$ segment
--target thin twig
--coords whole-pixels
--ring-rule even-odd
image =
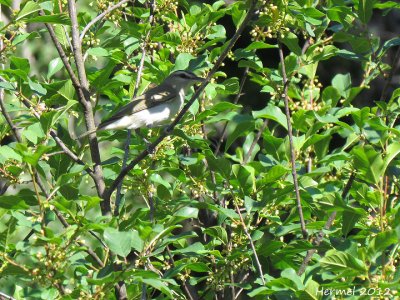
[[[246,164],[250,158],[254,149],[256,145],[260,139],[263,133],[269,122],[269,119],[265,119],[261,127],[258,131],[257,134],[251,144],[247,153],[245,153],[243,161],[243,164]]]
[[[17,300],[11,296],[8,295],[4,293],[0,292],[0,300]]]
[[[11,118],[11,117],[5,107],[4,100],[4,89],[0,89],[0,105],[1,111],[7,123],[11,129],[18,142],[21,142],[21,137],[20,133],[17,128],[14,124]]]
[[[301,228],[304,240],[308,235],[305,224],[300,197],[298,181],[296,167],[296,157],[294,148],[293,143],[293,135],[291,122],[291,118],[288,100],[288,93],[289,81],[287,77],[284,58],[282,46],[280,42],[278,44],[279,48],[278,50],[280,59],[282,75],[283,79],[283,87],[284,87],[282,96],[285,104],[285,110],[287,121],[288,133],[290,148],[291,159],[292,171],[293,182],[296,196],[297,208],[300,220]]]
[[[397,50],[392,62],[392,67],[385,81],[385,84],[382,90],[381,94],[380,101],[385,101],[385,99],[387,96],[387,91],[391,83],[393,77],[397,70],[399,66],[400,54],[400,46]]]
[[[257,268],[260,276],[262,282],[264,286],[266,282],[265,283],[264,275],[261,264],[259,259],[253,242],[251,236],[248,231],[242,215],[239,208],[236,203],[234,203],[236,211],[238,214],[240,218],[243,229],[248,239],[251,246],[256,263]]]
[[[111,195],[116,188],[132,168],[133,168],[151,152],[155,149],[160,142],[168,135],[171,133],[174,128],[180,121],[196,99],[198,98],[205,88],[214,74],[221,65],[228,53],[232,48],[236,42],[239,38],[243,31],[250,21],[252,17],[256,3],[256,1],[252,0],[249,10],[245,18],[226,47],[224,49],[214,66],[204,81],[196,91],[186,105],[182,109],[178,114],[172,123],[161,133],[159,137],[144,150],[123,169],[121,171],[117,177],[113,182],[106,192],[104,197],[108,202],[111,196]]]
[[[303,274],[311,259],[313,255],[317,250],[317,249],[313,248],[315,249],[308,250],[306,256],[305,256],[301,265],[297,273],[299,276]],[[351,187],[356,176],[356,172],[353,172],[350,176],[343,190],[342,195],[341,194],[342,199],[345,199],[350,190]],[[324,230],[329,230],[331,227],[335,219],[337,212],[335,211],[330,214],[330,215],[324,226]],[[324,233],[322,229],[321,231],[319,231],[313,244],[315,247],[319,246],[323,239],[324,235]]]
[[[137,76],[134,89],[133,97],[134,99],[137,95],[143,71],[146,53],[146,49],[149,37],[150,37],[151,29],[147,31],[147,32],[143,42],[141,56],[137,72]],[[132,133],[129,128],[127,131],[127,136],[124,147],[124,153],[122,165],[122,170],[126,167],[129,156],[129,149],[131,138]],[[116,217],[119,213],[121,199],[122,181],[121,181],[117,188],[115,204],[114,214]],[[150,15],[148,19],[149,24],[151,25],[150,28],[152,28],[155,19],[154,16],[155,6],[155,2],[156,1],[152,0],[150,4]]]
[[[239,100],[242,95],[242,91],[248,75],[249,71],[249,67],[246,67],[243,73],[240,84],[238,93],[237,94],[233,102],[235,104],[237,104]],[[221,135],[217,143],[216,147],[214,151],[214,155],[216,155],[219,153],[221,145],[225,139],[227,131],[228,123],[228,121],[224,123],[223,129]]]
[[[243,283],[245,279],[246,280],[250,275],[250,274],[251,273],[247,272],[240,281],[239,283]],[[244,289],[245,288],[241,288],[237,293],[235,298],[234,298],[235,300],[239,298],[239,296],[242,292]]]
[[[190,300],[196,300],[198,299],[198,295],[193,291],[192,292],[187,283],[185,279],[182,279],[182,283],[185,291],[187,295]],[[166,248],[172,267],[175,267],[175,262],[173,258],[173,256],[170,250],[168,245],[167,244]]]
[[[81,43],[85,35],[93,25],[102,19],[108,14],[114,10],[118,8],[124,4],[130,1],[131,0],[123,0],[110,7],[102,13],[97,16],[88,23],[82,31],[80,35],[80,41]]]

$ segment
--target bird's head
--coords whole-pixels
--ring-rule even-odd
[[[186,91],[189,88],[193,85],[204,81],[204,79],[200,77],[189,71],[181,70],[172,73],[165,79],[164,83],[172,85],[172,86],[178,90],[183,89]]]

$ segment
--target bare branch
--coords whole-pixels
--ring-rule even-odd
[[[120,7],[124,4],[130,1],[131,0],[123,0],[110,7],[102,13],[97,16],[88,23],[82,31],[80,35],[80,41],[81,43],[85,35],[93,25],[102,19],[108,14],[114,10]]]
[[[284,58],[282,45],[279,41],[279,54],[282,74],[283,80],[283,87],[284,87],[282,96],[285,104],[285,110],[287,121],[288,133],[290,148],[291,159],[293,182],[296,196],[297,208],[298,210],[303,238],[306,239],[308,235],[305,225],[300,196],[299,189],[297,174],[296,169],[296,157],[294,148],[293,143],[293,135],[291,122],[291,118],[288,100],[288,93],[289,81],[287,77]]]
[[[228,44],[224,49],[214,66],[204,81],[200,86],[195,92],[191,98],[179,113],[171,124],[161,133],[159,137],[144,150],[133,160],[126,166],[128,167],[122,169],[120,173],[105,193],[104,197],[108,202],[111,196],[111,195],[116,188],[119,184],[129,172],[133,168],[151,152],[155,149],[160,142],[168,135],[171,133],[174,128],[180,121],[191,106],[203,91],[211,79],[226,57],[228,53],[232,48],[241,35],[244,29],[250,21],[253,15],[256,2],[255,0],[252,0],[250,7],[246,16],[239,28],[237,30]]]
[[[78,95],[80,103],[83,105],[85,122],[87,130],[94,133],[89,134],[89,146],[92,160],[94,164],[94,180],[97,192],[102,199],[105,191],[105,185],[104,181],[98,142],[94,129],[96,128],[93,113],[92,105],[90,100],[89,87],[86,75],[82,53],[81,44],[79,37],[79,30],[77,18],[76,4],[74,0],[68,0],[68,8],[71,21],[72,40],[73,52],[78,73],[79,82]],[[102,215],[106,215],[111,213],[111,206],[109,201],[103,200],[101,204]]]

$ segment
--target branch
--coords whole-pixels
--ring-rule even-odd
[[[105,193],[104,199],[109,200],[113,192],[119,184],[129,172],[131,170],[142,160],[151,152],[155,149],[158,144],[168,135],[171,133],[174,128],[180,121],[193,103],[203,91],[210,80],[214,74],[220,66],[226,57],[228,53],[236,43],[243,31],[250,21],[255,9],[256,0],[252,0],[249,10],[245,18],[226,47],[224,49],[214,66],[209,73],[205,80],[195,92],[191,98],[188,102],[182,109],[171,124],[164,130],[156,140],[152,143],[133,160],[126,166],[128,167],[122,169],[120,173]]]
[[[123,0],[110,7],[102,13],[97,16],[85,26],[80,35],[80,41],[81,43],[85,35],[93,25],[102,19],[108,14],[114,10],[118,8],[124,4],[130,1],[131,0]]]
[[[285,111],[287,120],[288,132],[290,148],[291,160],[293,181],[295,190],[297,206],[298,210],[303,238],[306,239],[308,235],[305,225],[300,196],[299,191],[298,181],[296,169],[296,157],[294,148],[293,143],[293,135],[291,121],[291,117],[289,108],[288,97],[288,91],[289,81],[287,77],[284,58],[282,44],[278,41],[279,50],[279,54],[284,87],[283,94],[283,98],[285,106]]]
[[[97,192],[102,199],[106,188],[105,187],[98,142],[95,131],[96,126],[95,125],[92,106],[90,99],[89,86],[86,75],[83,59],[80,39],[79,38],[79,28],[77,18],[77,14],[75,2],[74,0],[68,0],[68,8],[71,21],[72,40],[73,52],[79,80],[78,98],[84,109],[85,124],[88,131],[92,132],[89,136],[89,146],[92,160],[94,164],[94,180]],[[105,215],[111,213],[111,206],[109,201],[103,199],[100,205],[101,205],[102,214]]]
[[[303,261],[297,273],[300,277],[303,273],[311,260],[313,254],[318,250],[314,248],[315,249],[308,250],[306,255],[303,260]],[[350,176],[342,193],[342,197],[344,200],[347,196],[349,192],[356,175],[354,171]],[[324,226],[324,230],[329,230],[331,227],[335,219],[337,213],[338,212],[334,211],[329,216],[327,221]],[[319,246],[322,241],[324,234],[323,230],[322,230],[320,231],[319,231],[316,238],[314,242],[314,246]]]
[[[17,300],[11,296],[8,295],[4,293],[0,292],[0,300]]]
[[[400,52],[400,46],[397,50],[395,55],[391,64],[392,66],[392,67],[385,81],[385,84],[382,90],[380,98],[380,101],[385,101],[385,99],[387,96],[387,91],[394,75],[396,72],[399,66]]]
[[[7,123],[13,132],[13,133],[15,137],[18,142],[21,142],[21,136],[17,128],[14,124],[10,116],[5,107],[4,100],[4,89],[0,89],[0,105],[1,111],[6,120]],[[0,81],[4,81],[2,80],[0,79]]]
[[[264,286],[266,283],[264,277],[264,275],[261,264],[259,259],[253,242],[251,236],[248,231],[242,215],[238,206],[236,203],[234,203],[235,207],[236,210],[240,218],[241,223],[244,231],[246,235],[249,240],[255,259],[257,268],[260,275],[260,278]],[[232,193],[232,197],[234,197],[233,192]]]
[[[267,126],[269,121],[269,119],[265,119],[261,127],[258,131],[256,136],[252,142],[252,143],[249,148],[249,151],[244,155],[243,164],[246,164],[250,158],[253,151],[256,145],[260,139],[262,135],[262,134]]]

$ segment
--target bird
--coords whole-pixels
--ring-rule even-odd
[[[179,112],[183,105],[185,99],[185,95],[191,86],[197,83],[202,83],[204,79],[187,70],[179,70],[172,73],[159,85],[147,91],[142,95],[132,99],[132,101],[120,108],[110,117],[101,122],[94,130],[88,131],[78,137],[80,139],[92,133],[105,130],[114,130],[127,129],[134,130],[146,127],[150,128],[166,124]]]

